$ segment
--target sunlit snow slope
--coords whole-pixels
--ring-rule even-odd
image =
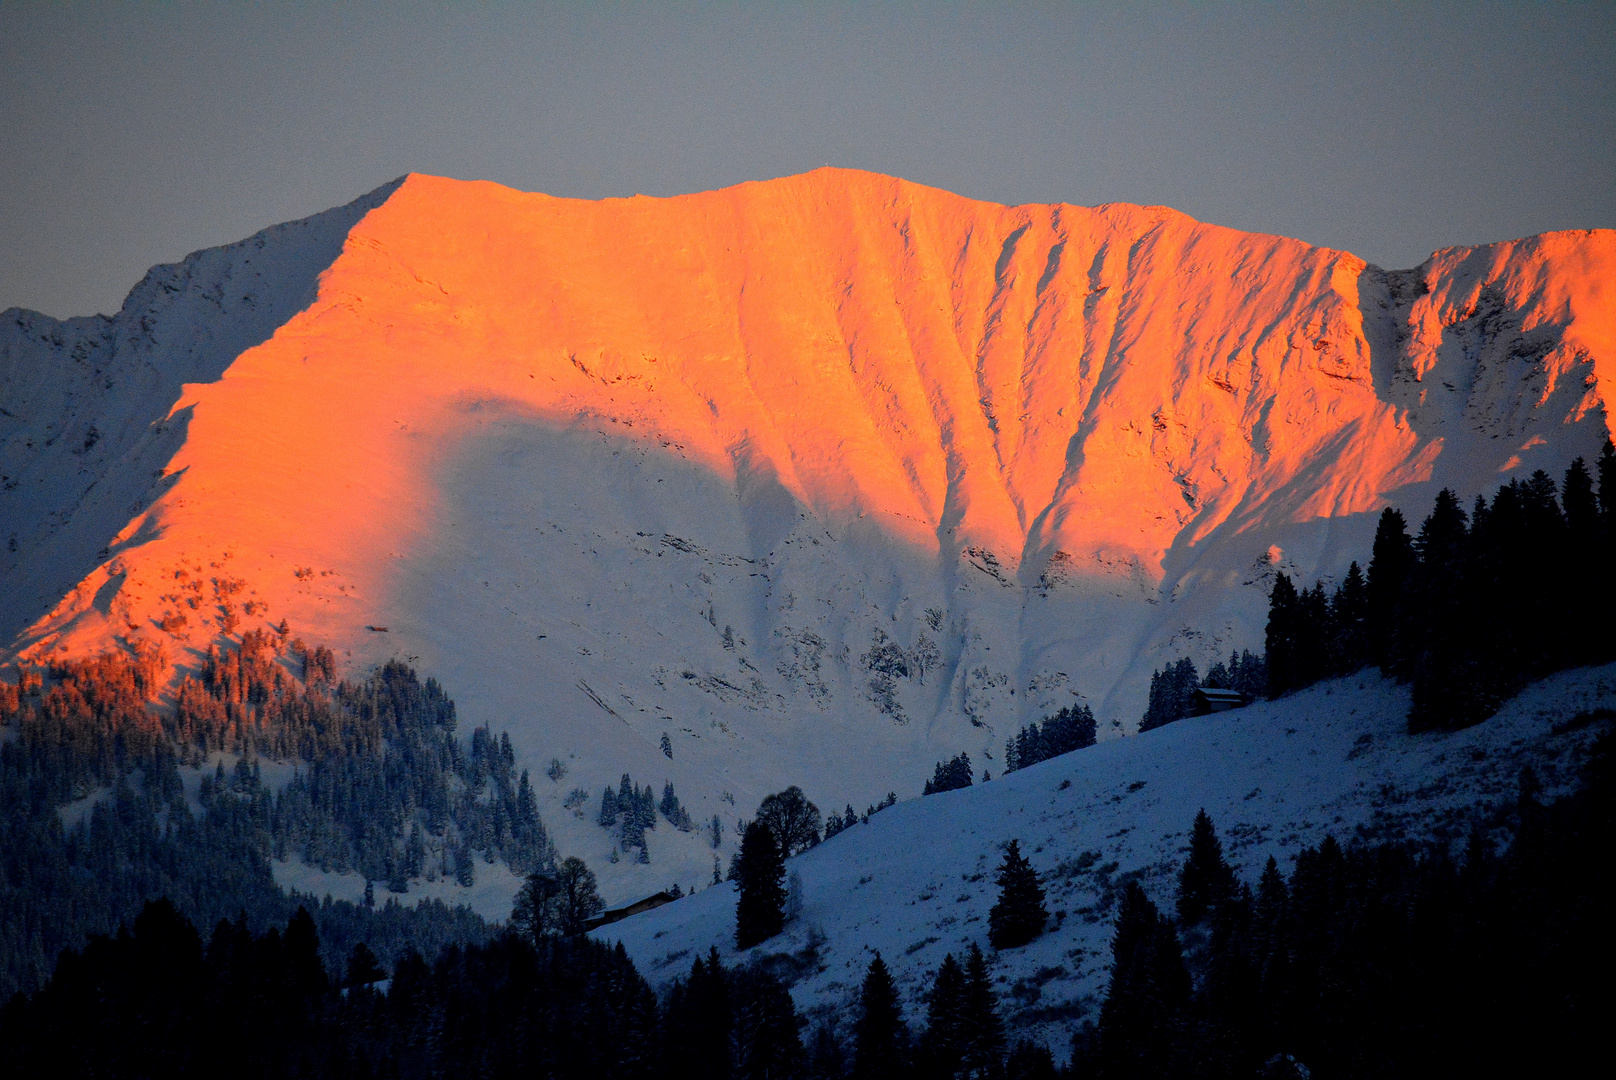
[[[1390,502],[1421,516],[1444,483],[1467,493],[1598,450],[1616,355],[1616,232],[1561,233],[1438,255],[1417,270],[1386,273],[1344,253],[1202,224],[1162,207],[998,206],[872,174],[829,170],[674,199],[569,200],[413,174],[345,207],[153,270],[116,317],[60,321],[12,309],[0,321],[0,630],[16,655],[93,648],[135,635],[164,640],[182,665],[222,631],[288,620],[297,636],[334,645],[354,669],[397,654],[444,681],[468,722],[508,727],[528,768],[561,757],[571,772],[544,792],[563,845],[599,861],[611,839],[558,805],[572,785],[672,780],[697,818],[745,816],[764,793],[795,780],[824,806],[916,789],[936,759],[963,749],[992,770],[1016,725],[1080,698],[1127,729],[1137,720],[1150,670],[1168,657],[1256,645],[1273,570],[1334,577],[1366,551],[1375,513]],[[661,830],[651,850],[672,879],[711,859],[699,840]],[[178,587],[179,569],[208,582],[200,595]]]

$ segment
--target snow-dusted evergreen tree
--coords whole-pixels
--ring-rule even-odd
[[[620,811],[616,794],[611,787],[607,786],[603,791],[600,810],[597,816],[597,824],[607,828],[614,828],[617,824]]]
[[[660,812],[672,824],[681,831],[689,833],[694,827],[688,812],[680,803],[675,793],[671,781],[667,781],[664,786],[663,795],[659,805]]]

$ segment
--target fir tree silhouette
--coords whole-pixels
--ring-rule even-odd
[[[1237,886],[1234,873],[1226,861],[1211,819],[1202,808],[1197,814],[1192,829],[1189,855],[1180,871],[1177,904],[1179,920],[1186,927],[1202,922],[1233,897]]]
[[[748,948],[779,933],[783,926],[786,894],[783,885],[785,870],[783,856],[768,825],[756,819],[747,825],[736,866],[736,875],[740,892],[736,909],[736,943],[738,948]]]
[[[989,914],[989,939],[994,948],[1005,949],[1026,944],[1042,934],[1048,915],[1044,902],[1044,892],[1035,871],[1019,851],[1019,841],[1011,840],[996,878],[1000,894]]]
[[[886,1080],[903,1075],[906,1067],[908,1032],[902,1016],[896,987],[889,970],[877,950],[862,984],[854,1033],[854,1059],[852,1075],[855,1080]]]

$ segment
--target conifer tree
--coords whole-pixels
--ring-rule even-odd
[[[768,1080],[799,1077],[806,1061],[799,1030],[799,1019],[788,991],[777,978],[764,969],[754,969],[746,973],[737,1004],[735,1024],[736,1046],[736,1075],[744,1080]]]
[[[1195,691],[1200,685],[1199,673],[1189,656],[1165,665],[1161,672],[1153,674],[1147,710],[1139,729],[1142,733],[1195,714]]]
[[[1358,563],[1354,560],[1331,601],[1329,624],[1331,629],[1330,654],[1332,674],[1341,675],[1350,674],[1371,663],[1370,623],[1367,584]]]
[[[1330,607],[1322,581],[1316,581],[1315,586],[1299,595],[1295,630],[1294,655],[1296,688],[1308,686],[1325,677],[1329,672],[1329,663],[1331,630]]]
[[[1288,900],[1288,889],[1275,857],[1270,855],[1261,874],[1255,900],[1254,917],[1260,948],[1267,948],[1284,916]]]
[[[1574,557],[1592,559],[1598,533],[1599,507],[1592,480],[1582,458],[1578,457],[1568,469],[1562,487],[1562,502],[1568,532],[1572,540]]]
[[[950,952],[945,956],[936,973],[928,997],[927,1026],[921,1043],[920,1066],[923,1076],[954,1077],[959,1075],[964,1065],[967,1036],[966,994],[965,973]]]
[[[315,996],[326,990],[328,983],[327,976],[319,954],[320,946],[318,934],[312,917],[306,907],[300,905],[288,923],[283,940],[290,969],[292,983],[298,992],[306,996]]]
[[[878,950],[869,966],[861,988],[854,1034],[854,1057],[852,1075],[855,1080],[889,1080],[903,1075],[907,1066],[908,1032],[903,1018],[895,983]]]
[[[1388,674],[1398,674],[1405,670],[1395,643],[1398,617],[1405,585],[1415,563],[1414,551],[1403,516],[1399,511],[1388,507],[1380,513],[1366,583],[1371,661]]]
[[[664,1049],[670,1062],[677,1063],[678,1071],[693,1077],[710,1077],[714,1080],[728,1080],[733,1071],[732,1048],[734,1021],[734,1006],[730,974],[723,966],[715,945],[705,961],[699,957],[693,962],[690,977],[670,987],[663,1014],[663,1025],[667,1034]]]
[[[1058,1080],[1064,1073],[1056,1067],[1052,1053],[1047,1046],[1027,1039],[1017,1041],[1007,1059],[1004,1075],[1006,1080]]]
[[[386,972],[382,969],[373,952],[365,942],[358,942],[350,949],[347,959],[346,974],[342,984],[347,987],[364,986],[386,978]]]
[[[973,942],[964,970],[964,1056],[965,1075],[985,1080],[997,1076],[1003,1063],[1004,1041],[1003,1024],[998,1012],[998,998],[993,989],[985,958],[979,946]]]
[[[963,752],[947,762],[940,762],[936,764],[933,777],[924,784],[923,796],[969,787],[973,785],[973,769],[968,755]]]
[[[1266,659],[1268,676],[1268,696],[1277,697],[1299,686],[1298,623],[1300,616],[1300,601],[1294,586],[1286,574],[1278,573],[1271,591],[1269,612],[1265,634]]]
[[[1215,913],[1235,895],[1236,879],[1232,869],[1225,860],[1220,841],[1210,818],[1203,809],[1197,812],[1192,829],[1189,854],[1180,871],[1177,902],[1178,916],[1181,924],[1187,927],[1201,922]]]
[[[999,891],[998,899],[989,914],[989,940],[996,949],[1007,949],[1026,944],[1041,935],[1049,915],[1044,905],[1044,892],[1035,871],[1019,851],[1019,841],[1011,840],[996,878]]]
[[[784,860],[770,827],[760,820],[754,820],[747,825],[735,869],[739,892],[736,910],[736,948],[745,949],[778,934],[783,926],[786,895],[783,885],[785,873]]]
[[[1616,446],[1608,436],[1596,464],[1598,487],[1597,499],[1601,518],[1609,538],[1611,528],[1616,522]]]
[[[1112,945],[1113,963],[1097,1032],[1102,1076],[1151,1078],[1173,1076],[1172,1025],[1187,1004],[1191,984],[1184,965],[1181,947],[1170,923],[1163,919],[1135,880],[1125,886]]]

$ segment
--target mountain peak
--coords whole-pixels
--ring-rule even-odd
[[[355,666],[403,655],[444,679],[472,723],[497,717],[534,761],[575,753],[605,775],[663,769],[660,735],[673,737],[680,783],[758,797],[816,759],[838,787],[823,796],[864,802],[962,749],[989,761],[1017,725],[1079,700],[1130,728],[1152,667],[1187,650],[1202,660],[1259,643],[1271,547],[1303,578],[1333,578],[1366,552],[1375,514],[1390,503],[1419,518],[1440,485],[1471,495],[1504,477],[1598,453],[1616,352],[1616,233],[1593,230],[1441,252],[1416,271],[1384,272],[1347,253],[1205,224],[1163,207],[998,206],[875,173],[831,168],[672,198],[573,200],[412,173],[346,206],[153,271],[112,320],[52,320],[10,312],[0,334],[5,380],[3,627],[18,656],[155,637],[184,665],[220,633],[284,619]]]

